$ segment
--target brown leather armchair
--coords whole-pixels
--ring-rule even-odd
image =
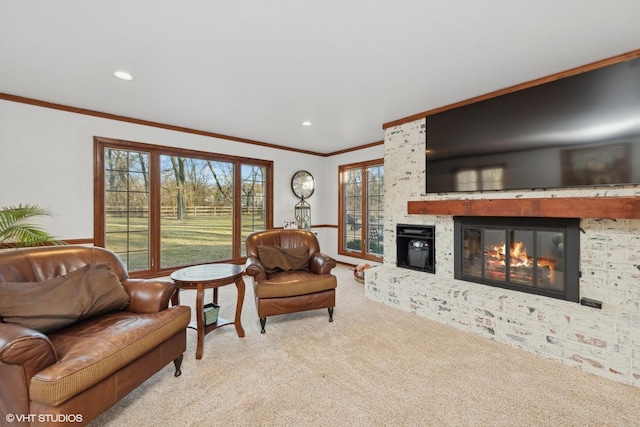
[[[256,306],[261,326],[261,333],[265,333],[266,317],[271,316],[324,308],[328,308],[329,322],[333,322],[333,313],[335,305],[335,292],[337,285],[336,277],[330,272],[337,264],[333,258],[321,253],[317,238],[312,232],[301,230],[286,230],[276,229],[251,233],[246,240],[246,273],[252,277]]]
[[[5,417],[11,414],[21,414],[34,417],[10,425],[86,425],[173,360],[176,369],[175,376],[180,376],[183,356],[186,346],[186,328],[192,315],[188,306],[168,306],[175,289],[173,282],[157,279],[130,279],[124,266],[115,254],[102,248],[66,245],[0,250],[0,282],[7,288],[16,285],[27,288],[42,288],[52,281],[63,280],[69,283],[73,282],[67,300],[77,300],[90,293],[89,288],[97,289],[106,287],[105,275],[83,280],[63,279],[82,272],[92,265],[109,266],[111,281],[119,282],[128,296],[128,304],[123,308],[76,321],[60,329],[45,333],[17,323],[9,323],[7,318],[0,318],[0,425],[4,425]],[[58,311],[61,318],[74,318],[65,310],[71,305],[51,291],[41,294]],[[74,418],[68,423],[58,423],[57,417],[71,414]],[[21,308],[30,302],[27,298],[22,298]],[[6,298],[6,293],[1,293],[0,298]]]

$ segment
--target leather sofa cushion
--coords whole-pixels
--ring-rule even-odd
[[[275,298],[304,295],[337,288],[337,281],[335,276],[330,274],[315,274],[308,271],[300,270],[294,271],[286,271],[269,274],[267,279],[259,282],[254,282],[254,293],[257,298]]]
[[[47,334],[61,329],[82,320],[124,308],[129,301],[129,296],[120,281],[107,264],[90,264],[65,275],[38,282],[0,282],[0,315],[6,323],[14,323]]]
[[[259,257],[267,272],[297,270],[308,269],[309,256],[308,248],[304,246],[289,248],[284,248],[273,245],[263,245],[258,247]]]
[[[161,344],[180,331],[185,329],[191,319],[190,308],[186,306],[174,306],[160,312],[151,314],[137,314],[126,311],[114,312],[76,324],[49,336],[58,357],[58,362],[42,370],[32,378],[30,388],[30,399],[46,405],[56,406],[96,384],[126,365]]]

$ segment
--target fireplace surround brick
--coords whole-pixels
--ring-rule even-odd
[[[529,197],[620,197],[640,195],[640,186],[544,191],[513,192],[469,193],[446,195],[425,195],[425,118],[385,129],[385,257],[383,265],[366,271],[365,295],[372,300],[500,342],[510,346],[561,362],[607,378],[640,387],[640,219],[581,219],[580,296],[604,302],[601,310],[570,302],[453,279],[453,217],[445,215],[411,215],[406,212],[407,201]],[[436,275],[395,267],[395,227],[397,223],[434,225],[436,240]]]

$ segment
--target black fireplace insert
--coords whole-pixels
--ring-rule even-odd
[[[458,279],[576,302],[579,300],[579,219],[571,218],[454,217],[454,277]]]
[[[435,226],[429,226],[419,225],[397,224],[396,231],[397,267],[404,268],[431,273],[435,273]]]

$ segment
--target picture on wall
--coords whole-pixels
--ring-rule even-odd
[[[630,183],[630,149],[629,144],[623,143],[618,144],[604,145],[562,151],[562,183],[564,186],[585,185],[600,185]]]

